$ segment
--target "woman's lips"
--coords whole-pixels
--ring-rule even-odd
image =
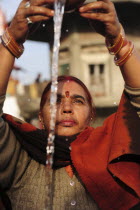
[[[71,127],[75,125],[76,125],[76,121],[72,120],[62,120],[61,122],[60,120],[58,124],[65,127]]]

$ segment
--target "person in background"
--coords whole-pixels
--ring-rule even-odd
[[[40,83],[41,75],[42,74],[38,73],[36,78],[35,79],[35,83]]]
[[[39,117],[42,124],[42,129],[37,129],[32,125],[15,118],[2,112],[8,82],[14,63],[15,57],[19,58],[24,49],[23,44],[27,38],[31,24],[50,19],[54,14],[53,10],[42,5],[49,4],[49,0],[22,0],[10,25],[1,37],[0,52],[0,141],[0,179],[1,199],[6,209],[38,210],[49,209],[54,209],[95,210],[99,209],[106,210],[116,210],[140,209],[140,136],[139,127],[140,121],[138,116],[140,105],[140,57],[138,53],[135,49],[133,43],[126,38],[125,33],[118,19],[113,3],[109,0],[95,1],[79,7],[79,14],[83,17],[90,19],[91,23],[97,32],[105,37],[105,42],[109,52],[115,57],[114,61],[119,67],[125,82],[125,88],[117,112],[107,118],[102,126],[95,129],[89,126],[95,117],[95,111],[92,102],[91,96],[85,85],[77,78],[70,76],[60,76],[58,79],[58,87],[55,146],[54,161],[52,172],[52,177],[50,177],[45,165],[46,161],[46,139],[49,132],[50,112],[50,83],[46,86],[41,99]]]

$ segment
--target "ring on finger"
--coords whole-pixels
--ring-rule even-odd
[[[26,18],[27,22],[28,25],[33,23],[29,17]]]
[[[25,6],[24,6],[26,9],[30,7],[30,2],[28,0],[25,4]]]

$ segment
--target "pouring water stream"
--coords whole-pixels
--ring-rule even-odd
[[[57,98],[58,80],[57,82],[58,72],[58,65],[59,53],[60,43],[61,29],[63,17],[65,6],[65,1],[67,0],[55,0],[54,5],[54,12],[55,10],[54,18],[54,36],[53,53],[52,58],[51,75],[51,79],[52,83],[51,88],[50,107],[50,118],[51,116],[50,123],[50,130],[48,138],[48,143],[46,149],[47,156],[46,163],[46,164],[48,168],[52,168],[53,162],[54,147],[55,129],[56,115],[57,109],[56,104]]]

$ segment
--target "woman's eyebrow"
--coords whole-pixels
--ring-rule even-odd
[[[75,98],[80,98],[84,100],[85,101],[86,101],[85,97],[82,96],[77,94],[75,94],[70,97]]]
[[[86,101],[85,97],[81,95],[77,94],[74,94],[69,97],[73,99],[80,98],[85,101]],[[60,94],[62,93],[58,93],[57,96],[59,98],[65,98],[67,96]]]

